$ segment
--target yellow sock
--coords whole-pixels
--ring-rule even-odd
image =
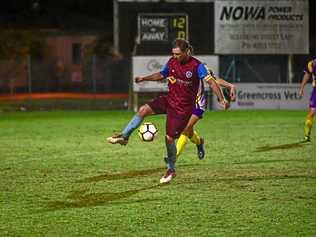
[[[309,137],[308,138],[311,136],[311,132],[313,123],[313,117],[311,116],[307,116],[305,123],[304,130],[304,134],[305,138]]]
[[[197,145],[201,144],[200,143],[200,137],[196,131],[194,131],[192,137],[190,137],[191,142],[192,142]]]
[[[177,158],[181,155],[184,149],[186,144],[187,144],[188,138],[186,135],[181,134],[177,142],[176,149],[177,147]]]

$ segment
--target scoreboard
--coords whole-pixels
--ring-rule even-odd
[[[126,56],[137,55],[137,56],[154,55],[170,55],[171,46],[174,39],[179,38],[189,40],[194,49],[194,54],[206,55],[214,53],[214,39],[213,35],[214,29],[214,5],[212,0],[202,1],[189,1],[175,0],[171,1],[127,0],[116,0],[114,6],[116,6],[113,17],[114,17],[114,47]]]
[[[138,42],[140,45],[145,44],[167,44],[171,45],[171,42],[176,38],[180,38],[188,40],[188,15],[185,13],[174,13],[170,14],[166,13],[157,13],[153,14],[141,13],[138,16]]]

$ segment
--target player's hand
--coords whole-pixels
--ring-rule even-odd
[[[234,102],[236,99],[236,90],[235,86],[231,88],[230,91],[230,100]]]
[[[225,99],[220,101],[219,102],[220,106],[223,107],[224,110],[226,110],[230,107],[230,103],[226,100]]]
[[[299,95],[301,98],[304,94],[304,92],[303,88],[300,88],[299,91]]]
[[[144,81],[143,77],[136,77],[135,80],[136,83],[140,83],[140,82]]]

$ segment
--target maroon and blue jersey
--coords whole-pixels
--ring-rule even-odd
[[[204,96],[204,88],[203,79],[208,77],[209,73],[205,65],[201,63],[198,59],[192,57],[186,62],[182,64],[176,59],[171,57],[160,73],[168,80],[168,86],[169,90],[168,95],[168,103],[171,108],[180,115],[191,115],[195,106],[200,106],[197,104],[197,100],[205,103],[205,97],[203,102],[202,96]]]

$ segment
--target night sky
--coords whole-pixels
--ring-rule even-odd
[[[1,2],[0,15],[0,24],[3,26],[14,26],[26,28],[32,27],[39,27],[72,29],[74,28],[87,29],[91,28],[97,30],[98,28],[111,27],[112,32],[113,12],[113,1],[97,0],[68,0],[62,1],[40,0],[10,0],[8,1]]]
[[[32,28],[36,27],[41,28],[57,28],[65,30],[100,31],[104,31],[113,32],[113,0],[66,0],[62,1],[42,0],[9,0],[1,2],[0,13],[0,26],[6,26],[22,28]],[[310,39],[312,48],[316,48],[316,13],[311,9],[316,9],[316,0],[310,0]]]

